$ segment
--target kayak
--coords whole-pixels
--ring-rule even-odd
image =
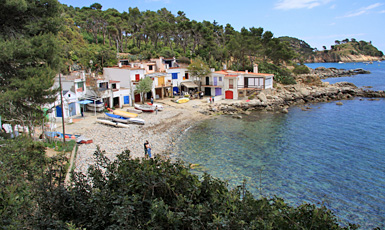
[[[114,109],[113,114],[118,115],[122,117],[129,118],[134,118],[138,116],[138,114],[134,113],[127,112],[119,110],[115,110]]]
[[[180,104],[181,103],[185,103],[189,101],[191,99],[187,98],[181,98],[175,101]]]

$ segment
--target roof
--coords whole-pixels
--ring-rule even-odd
[[[226,76],[224,77],[234,77],[238,75],[250,75],[257,76],[261,77],[274,76],[274,74],[262,73],[257,73],[241,71],[222,70],[218,71],[216,71],[213,73],[218,74],[222,74]]]
[[[157,72],[153,73],[145,74],[145,76],[152,77],[159,77],[167,75],[167,73],[163,72]]]
[[[185,81],[187,82],[182,82],[181,85],[183,85],[187,87],[188,88],[196,88],[199,86],[197,85],[191,81]]]
[[[261,77],[274,76],[274,74],[260,73],[247,72],[247,73],[242,71],[238,71],[240,72],[236,72],[238,73],[246,75],[260,76]]]

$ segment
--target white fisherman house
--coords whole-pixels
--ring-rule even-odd
[[[53,107],[53,113],[49,116],[54,117],[62,117],[63,113],[66,118],[78,115],[81,113],[81,105],[77,103],[82,98],[84,98],[87,92],[86,87],[86,80],[84,71],[75,71],[68,75],[56,76],[54,86],[55,88],[59,88],[60,84],[59,80],[61,80],[62,89],[63,101],[64,112],[63,111],[61,105],[61,98],[59,93],[56,100],[54,104],[49,107]]]

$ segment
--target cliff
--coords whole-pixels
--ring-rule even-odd
[[[374,56],[359,54],[355,55],[351,54],[342,54],[340,55],[333,52],[330,52],[326,53],[322,51],[318,51],[317,53],[307,57],[304,60],[304,62],[309,63],[336,62],[363,62],[378,61],[385,60],[384,56],[383,56],[378,57]]]
[[[331,45],[329,50],[324,46],[324,51],[319,51],[315,48],[312,48],[309,44],[304,41],[300,40],[296,38],[288,37],[280,37],[279,39],[283,42],[288,43],[291,48],[298,54],[298,56],[295,61],[300,62],[304,62],[308,63],[315,62],[368,62],[372,61],[385,60],[383,52],[374,47],[371,42],[361,41],[356,41],[353,37],[351,40],[347,39],[341,41],[337,40],[335,41],[335,45]]]

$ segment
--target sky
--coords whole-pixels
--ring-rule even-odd
[[[385,0],[191,0],[187,1],[177,0],[58,0],[62,3],[70,6],[79,7],[89,6],[96,2],[103,6],[102,10],[113,8],[121,12],[125,11],[128,12],[129,7],[138,7],[141,12],[147,10],[156,11],[164,7],[176,16],[178,11],[183,11],[190,20],[195,20],[201,22],[204,20],[212,22],[215,21],[224,26],[228,24],[232,25],[235,30],[240,31],[241,28],[261,27],[266,31],[271,31],[275,37],[288,36],[297,38],[306,42],[312,47],[322,51],[325,45],[329,50],[331,45],[334,45],[336,40],[342,41],[347,38],[349,39],[354,38],[358,41],[363,40],[368,42],[371,41],[374,46],[385,53]]]

